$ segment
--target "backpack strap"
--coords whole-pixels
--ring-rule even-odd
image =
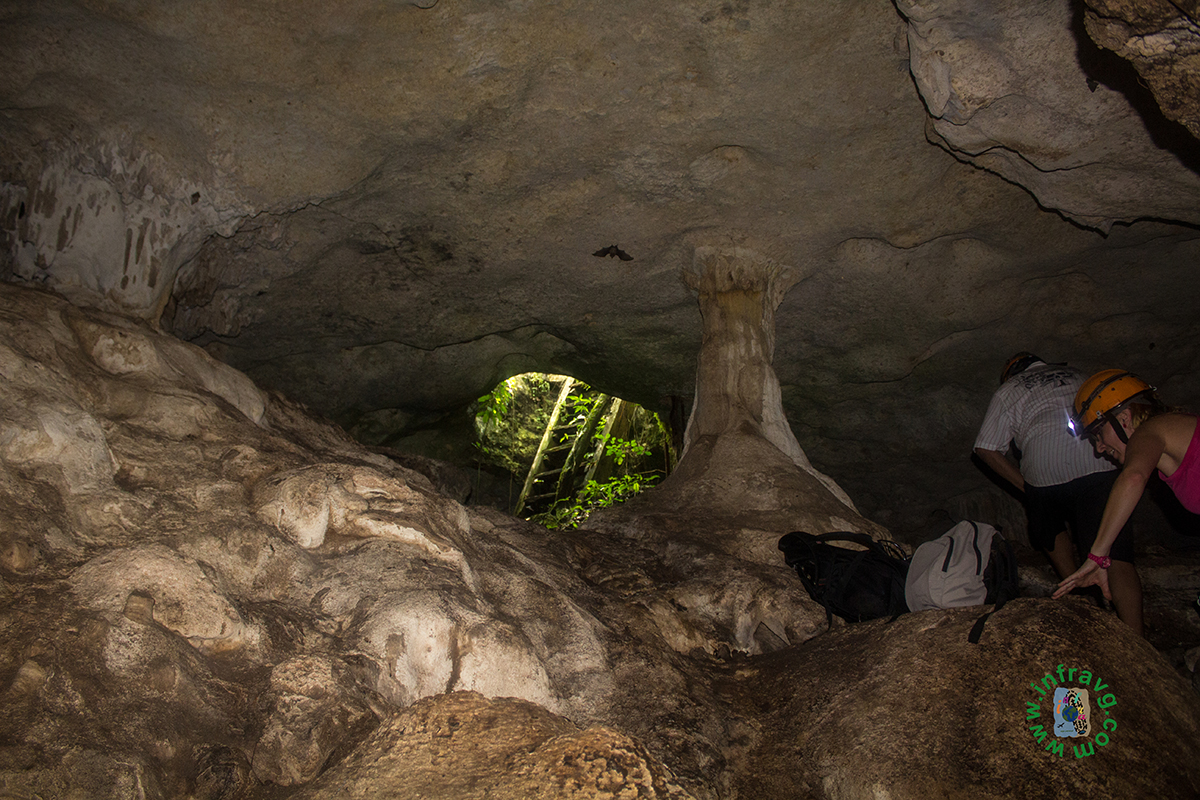
[[[1015,554],[1011,543],[1002,534],[998,528],[994,536],[1000,536],[1007,556],[1005,565],[1009,573],[1008,577],[1014,594],[1010,596],[1008,592],[1001,592],[997,598],[993,609],[976,620],[968,636],[968,641],[973,644],[978,644],[984,627],[990,616],[1000,610],[1015,594],[1019,579]]]
[[[968,636],[968,641],[973,644],[978,644],[980,640],[984,626],[989,617],[997,610],[993,608],[993,611],[987,612],[976,620]]]
[[[879,555],[902,560],[908,560],[909,556],[892,540],[876,540],[867,534],[855,532],[837,531],[813,536],[815,541],[821,542],[844,541],[857,544]]]
[[[979,547],[979,537],[980,533],[978,525],[973,521],[970,522],[973,530],[972,545],[976,558],[976,575],[980,577],[983,573],[983,557]]]
[[[835,531],[817,535],[814,538],[818,541],[824,542],[835,541],[845,541],[859,544],[869,549],[876,550],[880,549],[877,541],[866,534],[862,533],[845,531]]]

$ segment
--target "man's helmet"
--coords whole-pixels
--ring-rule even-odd
[[[1006,363],[1002,372],[1000,383],[1003,384],[1010,378],[1022,372],[1035,363],[1043,361],[1036,355],[1028,352],[1019,352],[1011,357]]]
[[[1106,421],[1112,421],[1116,412],[1123,406],[1135,398],[1144,397],[1151,399],[1155,388],[1127,370],[1109,369],[1094,374],[1083,383],[1078,391],[1074,401],[1073,427],[1077,435],[1086,435],[1096,430]],[[1123,431],[1114,422],[1114,427],[1123,440]]]

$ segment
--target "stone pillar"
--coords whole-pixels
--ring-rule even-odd
[[[775,342],[775,311],[788,290],[800,279],[796,271],[749,249],[737,247],[720,248],[696,247],[692,269],[684,274],[685,282],[698,293],[704,331],[698,366],[695,402],[685,435],[682,462],[693,442],[703,436],[719,436],[726,432],[753,433],[765,438],[801,468],[820,480],[830,491],[850,508],[855,508],[847,495],[832,479],[814,469],[798,443],[783,413],[780,385],[772,366]]]

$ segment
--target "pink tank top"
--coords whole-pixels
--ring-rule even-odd
[[[1188,448],[1176,471],[1169,478],[1159,471],[1159,475],[1172,490],[1184,507],[1193,513],[1200,514],[1200,425],[1198,423]]]

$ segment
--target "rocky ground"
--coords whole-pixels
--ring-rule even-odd
[[[978,646],[965,639],[981,608],[928,612],[832,629],[773,547],[788,528],[837,524],[817,480],[751,441],[718,440],[711,452],[743,478],[676,485],[591,521],[587,530],[554,533],[489,508],[459,503],[454,488],[361,447],[341,431],[192,347],[126,318],[81,310],[48,293],[0,285],[0,794],[12,797],[268,799],[345,797],[830,798],[1133,796],[1194,797],[1200,788],[1200,707],[1185,654],[1200,642],[1200,617],[1186,607],[1198,588],[1196,566],[1165,553],[1145,563],[1149,641],[1129,637],[1115,617],[1082,598],[1051,602],[1031,560],[1023,596],[990,619]],[[1097,725],[1084,741],[1049,736],[1049,704],[1036,687],[1061,664],[1090,693]],[[762,502],[737,514],[714,513],[752,496]]]

